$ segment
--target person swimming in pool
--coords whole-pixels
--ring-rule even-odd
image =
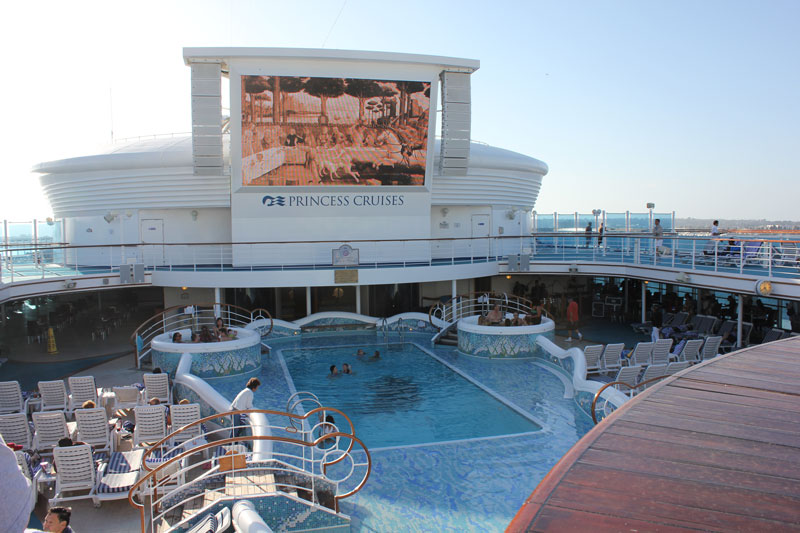
[[[338,377],[340,375],[336,366],[337,365],[332,365],[329,367],[330,373],[328,376],[329,378]]]
[[[346,363],[343,363],[342,367],[342,373],[345,374],[352,374],[352,372],[350,364]]]
[[[366,355],[363,349],[358,349],[356,355],[356,357],[363,357]]]
[[[374,353],[370,358],[370,360],[379,360],[380,358],[380,352],[377,350],[376,349]]]

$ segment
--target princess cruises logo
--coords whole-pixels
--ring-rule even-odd
[[[285,199],[283,196],[279,196],[275,197],[267,195],[262,198],[262,202],[266,207],[277,206],[285,206]]]

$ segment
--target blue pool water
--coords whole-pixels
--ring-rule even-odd
[[[383,446],[370,443],[366,426],[355,420],[356,435],[367,441],[372,460],[372,474],[363,489],[350,498],[341,501],[341,510],[352,518],[352,531],[433,532],[502,532],[538,483],[572,445],[592,427],[591,419],[565,393],[564,382],[534,359],[501,360],[464,356],[453,347],[431,346],[430,335],[406,333],[405,338],[422,346],[475,382],[513,404],[542,425],[543,430],[514,433],[481,437],[493,414],[475,414],[472,407],[473,397],[491,397],[480,388],[470,384],[474,395],[461,410],[472,413],[470,429],[465,438],[405,446]],[[290,360],[305,349],[322,349],[318,369],[297,365],[290,373],[298,391],[309,375],[313,377],[308,383],[322,382],[313,392],[324,396],[329,365],[350,362],[357,374],[332,380],[333,392],[345,397],[354,382],[366,378],[372,371],[354,362],[356,349],[380,343],[384,337],[373,332],[304,335],[270,340],[271,354],[265,357],[259,377],[262,383],[255,395],[256,407],[286,411],[286,402],[295,389],[285,376],[283,353]],[[209,383],[230,401],[247,381],[248,375],[210,379]],[[393,432],[393,423],[404,418],[388,412],[380,418],[384,421],[379,431]],[[342,405],[338,399],[322,401],[351,415],[360,402],[357,396],[353,407]],[[413,386],[405,388],[405,403],[414,403]],[[409,377],[400,371],[410,367],[397,358],[401,368],[388,376]],[[418,421],[425,416],[410,409],[405,419]],[[425,373],[412,372],[412,384],[418,385]],[[438,372],[451,371],[433,358],[426,356],[439,367]],[[377,392],[367,388],[375,403],[380,403]],[[390,353],[383,358],[387,365],[375,369],[388,368]],[[399,340],[395,333],[392,345]]]
[[[411,343],[385,345],[360,345],[353,347],[332,347],[287,349],[281,350],[297,391],[313,391],[323,405],[337,407],[350,417],[357,433],[369,448],[407,445],[528,432],[541,429],[536,423],[513,410]],[[333,363],[341,370],[343,362],[351,365],[353,374],[329,377],[329,368]],[[363,348],[368,355],[379,349],[382,357],[374,361],[370,356],[356,357],[356,348]]]

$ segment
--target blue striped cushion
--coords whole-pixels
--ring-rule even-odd
[[[141,467],[141,459],[143,454],[143,450],[139,450],[132,452],[116,452],[112,453],[105,473],[112,474],[124,474],[134,471],[138,471]]]

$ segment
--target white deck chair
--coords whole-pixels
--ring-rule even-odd
[[[24,402],[19,381],[4,381],[0,383],[0,413],[27,413],[27,401]]]
[[[139,446],[143,443],[150,443],[158,441],[166,437],[167,433],[166,413],[164,405],[148,405],[146,406],[139,406],[134,409],[135,417],[135,424],[133,442],[133,446]]]
[[[668,338],[666,339],[658,339],[654,344],[652,350],[651,361],[653,365],[667,364],[669,362],[670,352],[674,339]]]
[[[113,441],[107,416],[106,410],[101,407],[87,409],[78,409],[74,412],[77,424],[77,440],[90,445],[96,451],[106,451],[110,453],[113,451]]]
[[[719,349],[722,339],[722,337],[718,336],[713,336],[711,337],[707,337],[703,346],[701,354],[703,360],[714,358],[718,355]]]
[[[171,411],[172,431],[176,431],[180,428],[202,419],[200,405],[196,404],[179,404],[171,407]],[[181,432],[173,438],[173,443],[177,445],[191,441],[190,446],[197,446],[208,442],[203,435],[201,424],[196,424]]]
[[[107,463],[103,463],[98,470],[97,481],[95,492],[95,505],[99,506],[100,501],[127,499],[129,491],[139,478],[144,450],[140,449],[132,451],[112,453]]]
[[[148,404],[154,398],[158,398],[160,403],[168,405],[172,403],[172,397],[169,385],[169,376],[164,372],[159,374],[144,374],[143,379],[145,387],[143,397],[144,404]]]
[[[69,412],[79,409],[85,401],[89,400],[93,401],[95,405],[99,405],[96,384],[93,376],[83,376],[79,377],[68,377],[69,387]]]
[[[704,342],[703,339],[693,339],[687,341],[681,354],[681,360],[694,364],[700,362],[700,350]]]
[[[51,506],[61,502],[74,500],[91,498],[97,507],[99,503],[95,496],[97,473],[90,445],[78,445],[74,446],[55,448],[53,452],[56,471],[56,480],[55,495],[50,501]],[[89,491],[81,495],[71,494],[77,491]],[[72,493],[68,496],[64,493]]]
[[[123,409],[123,410],[135,408],[139,403],[140,397],[139,388],[132,386],[125,386],[123,387],[113,387],[114,399],[114,406],[115,410],[119,409]]]
[[[185,532],[187,533],[221,533],[227,531],[231,524],[231,511],[228,507],[224,507],[215,515],[210,512],[206,514],[192,527]]]
[[[9,414],[0,415],[0,433],[7,444],[11,442],[21,445],[26,450],[33,450],[33,441],[27,417],[24,413],[13,413]]]
[[[666,374],[667,364],[651,364],[645,368],[644,374],[639,382],[640,384],[652,379],[664,376]],[[640,392],[659,382],[652,382],[652,383],[641,385],[637,392]]]
[[[592,345],[584,347],[583,352],[585,357],[587,374],[595,374],[600,372],[601,368],[601,363],[600,359],[604,349],[604,345]]]
[[[35,428],[35,433],[33,443],[33,447],[41,453],[51,454],[53,449],[57,446],[60,439],[70,436],[64,413],[59,410],[54,412],[35,412],[32,416]]]
[[[38,381],[38,388],[41,395],[41,411],[53,410],[68,411],[68,397],[65,384],[63,380],[55,380],[53,381]]]
[[[681,361],[677,362],[668,363],[665,374],[668,375],[672,375],[690,366],[690,362],[686,361]]]
[[[613,381],[619,381],[628,384],[632,388],[625,387],[621,385],[615,385],[614,387],[632,397],[633,396],[638,376],[641,371],[642,367],[638,365],[633,366],[621,367]]]
[[[783,338],[784,330],[776,328],[772,328],[765,334],[762,340],[762,344],[779,340]]]
[[[602,357],[602,366],[605,371],[616,370],[620,369],[622,366],[620,357],[624,347],[624,343],[606,344]]]
[[[638,342],[629,357],[629,364],[634,365],[646,365],[650,363],[654,342]]]

